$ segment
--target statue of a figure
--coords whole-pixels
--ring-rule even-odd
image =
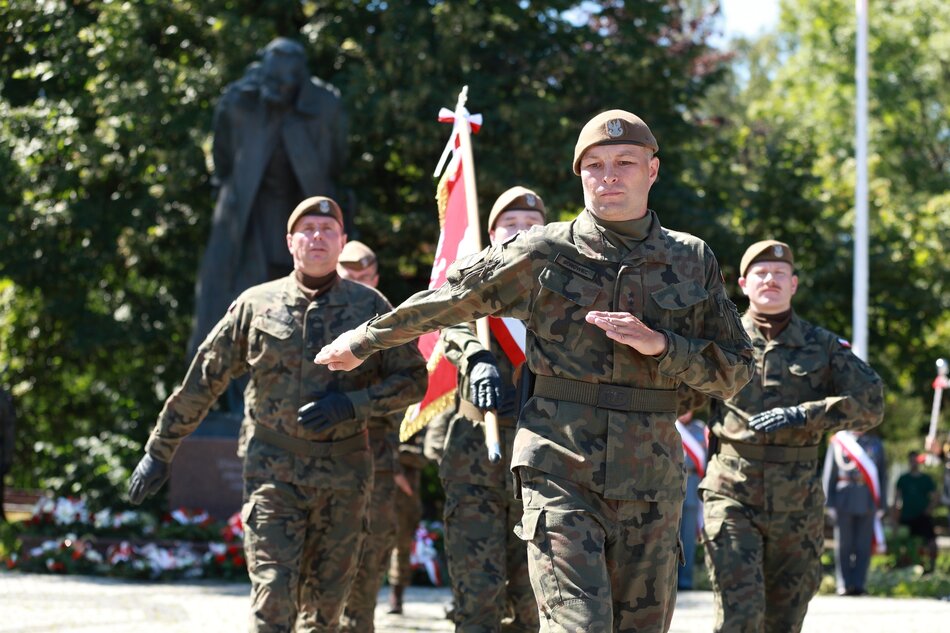
[[[338,90],[308,73],[304,48],[295,41],[278,37],[261,50],[261,60],[250,65],[242,78],[227,87],[215,110],[213,154],[217,193],[210,237],[198,272],[194,329],[188,344],[189,358],[234,300],[245,288],[289,274],[293,266],[286,242],[286,222],[293,208],[304,198],[320,195],[336,198],[341,195],[334,183],[346,158],[347,125]]]

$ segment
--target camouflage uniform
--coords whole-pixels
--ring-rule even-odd
[[[724,401],[712,401],[711,432],[719,439],[719,453],[712,456],[700,488],[704,499],[704,540],[707,566],[714,589],[717,608],[716,632],[787,632],[800,631],[808,603],[818,589],[820,578],[820,556],[823,549],[823,494],[818,465],[818,447],[827,431],[868,429],[880,423],[883,407],[882,383],[876,373],[834,334],[801,319],[793,313],[790,322],[774,340],[768,341],[746,313],[742,322],[753,343],[756,362],[753,379],[736,395]],[[774,407],[803,405],[807,419],[805,426],[764,433],[749,429],[749,417]]]
[[[539,627],[538,608],[530,585],[525,544],[512,532],[524,514],[521,500],[515,498],[513,480],[509,471],[515,435],[516,417],[498,417],[503,460],[496,464],[489,463],[480,411],[464,397],[469,393],[469,363],[473,355],[485,351],[472,329],[464,324],[444,329],[442,335],[446,357],[458,367],[458,389],[460,409],[450,422],[440,467],[440,476],[446,496],[445,517],[445,549],[454,598],[456,631],[465,633],[536,632]],[[493,337],[491,349],[506,391],[502,401],[515,399],[514,367]],[[512,617],[501,626],[510,609]]]
[[[382,295],[362,285],[341,279],[314,300],[309,302],[293,275],[245,290],[200,346],[184,380],[166,402],[145,449],[153,458],[170,463],[180,442],[194,430],[231,379],[249,372],[251,380],[245,392],[246,414],[254,424],[244,460],[245,502],[242,513],[245,530],[245,550],[252,586],[251,631],[291,631],[301,602],[308,601],[315,612],[314,631],[335,631],[351,583],[366,526],[365,514],[373,475],[366,430],[368,417],[387,414],[420,398],[427,380],[424,362],[414,345],[397,348],[353,373],[335,374],[310,362],[317,351],[337,335],[390,306]],[[354,406],[355,418],[317,434],[297,423],[297,410],[319,391],[345,392]],[[303,580],[312,581],[310,595],[303,595]]]
[[[394,430],[397,423],[391,418],[372,418],[369,423],[369,439],[374,465],[374,478],[369,511],[369,533],[364,540],[358,570],[342,615],[340,631],[356,633],[372,633],[374,629],[374,616],[377,597],[390,552],[393,546],[396,528],[394,471],[398,468],[396,449],[397,440]],[[310,622],[310,612],[304,604],[303,622]]]
[[[408,496],[398,487],[395,491],[395,537],[390,557],[390,565],[387,578],[392,586],[405,587],[411,584],[412,576],[410,557],[417,528],[422,517],[422,507],[420,494],[421,480],[421,471],[427,461],[422,453],[422,434],[417,434],[408,441],[399,445],[399,464],[413,492],[412,497]]]
[[[358,358],[410,340],[424,332],[492,314],[521,319],[527,323],[527,365],[537,377],[534,394],[521,412],[511,463],[523,484],[524,516],[517,532],[528,544],[531,581],[542,615],[542,630],[641,631],[667,629],[675,598],[676,567],[681,554],[677,534],[684,489],[682,444],[675,427],[676,389],[681,382],[717,397],[730,397],[748,380],[752,361],[750,343],[724,290],[717,261],[707,245],[691,235],[663,229],[655,212],[648,213],[649,231],[643,239],[626,248],[614,245],[621,240],[586,210],[573,220],[534,228],[453,265],[442,287],[416,294],[391,313],[377,318],[350,334],[350,349]],[[667,336],[668,350],[650,358],[608,338],[600,328],[584,321],[591,310],[627,311]]]

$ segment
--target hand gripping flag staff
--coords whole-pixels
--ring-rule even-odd
[[[433,176],[441,178],[436,192],[441,231],[429,284],[430,289],[441,286],[445,282],[447,270],[456,260],[481,251],[481,245],[476,186],[470,136],[481,127],[482,115],[471,115],[465,107],[468,89],[466,85],[460,93],[454,112],[444,108],[439,113],[439,122],[452,123],[452,131]],[[400,440],[405,441],[453,403],[457,386],[455,369],[444,355],[440,345],[438,332],[431,332],[419,338],[419,349],[427,360],[429,375],[428,389],[422,401],[408,410],[400,427]],[[490,461],[497,462],[501,457],[497,417],[495,412],[486,412],[484,421],[487,447]],[[475,323],[480,342],[487,350],[490,345],[488,319],[482,318]]]

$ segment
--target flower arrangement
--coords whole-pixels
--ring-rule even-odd
[[[18,555],[14,553],[5,562],[7,568],[32,572],[62,574],[81,573],[96,573],[103,562],[103,556],[93,548],[88,540],[79,538],[74,534],[70,533],[61,538],[43,541],[40,545]]]
[[[81,573],[157,580],[208,577],[239,580],[247,577],[243,548],[244,532],[239,513],[235,513],[227,522],[214,521],[206,511],[199,509],[178,508],[166,514],[158,521],[150,514],[128,510],[116,512],[108,509],[90,513],[83,498],[41,498],[35,506],[31,517],[19,529],[20,547],[1,561],[7,568],[40,573]],[[47,535],[55,538],[39,540]]]
[[[417,528],[410,558],[410,563],[413,570],[424,569],[429,582],[435,586],[442,586],[445,576],[443,572],[444,548],[444,527],[442,523],[437,521],[421,521]]]

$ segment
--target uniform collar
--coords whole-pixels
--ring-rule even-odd
[[[652,220],[649,234],[628,251],[614,246],[604,235],[605,229],[597,223],[590,211],[585,208],[574,221],[572,230],[574,242],[582,255],[595,260],[604,260],[615,263],[637,263],[644,261],[667,263],[671,261],[672,242],[660,223],[655,211],[649,210]]]
[[[774,345],[781,345],[789,347],[804,347],[806,342],[805,340],[802,322],[793,309],[790,321],[781,334],[770,342]],[[764,347],[769,343],[759,330],[747,312],[742,317],[743,324],[755,347]]]

